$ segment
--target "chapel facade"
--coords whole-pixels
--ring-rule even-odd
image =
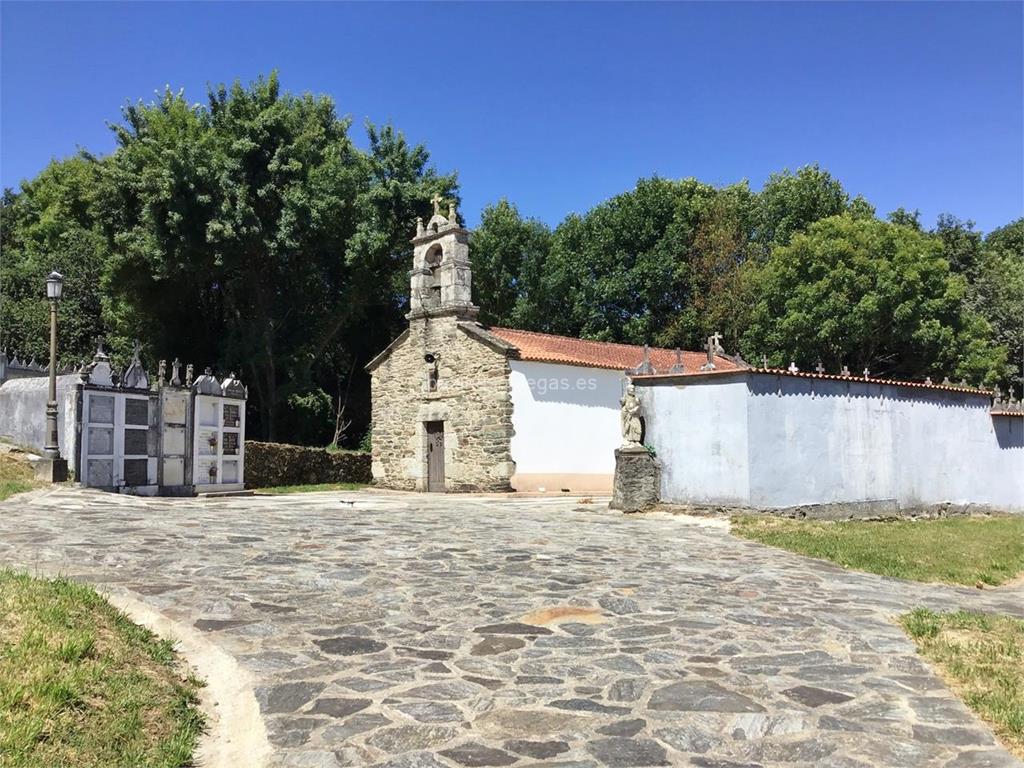
[[[695,371],[708,364],[723,370],[738,364],[717,351],[704,354],[592,341],[507,328],[487,327],[477,321],[479,308],[473,304],[469,232],[459,225],[453,205],[444,216],[435,197],[433,215],[425,225],[418,219],[410,278],[409,327],[367,365],[372,387],[372,463],[374,483],[387,488],[435,492],[484,491],[559,491],[610,493],[614,471],[614,450],[621,442],[619,410],[627,376],[648,367]]]

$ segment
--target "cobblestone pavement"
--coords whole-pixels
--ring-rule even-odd
[[[666,515],[625,516],[565,499],[501,499],[356,493],[198,500],[147,500],[76,490],[62,490],[0,505],[0,563],[66,574],[112,588],[127,588],[168,616],[199,628],[253,673],[277,766],[377,765],[398,768],[497,766],[755,766],[1019,766],[925,664],[890,617],[918,605],[1024,613],[1024,589],[977,590],[912,584],[856,573],[731,537],[723,524]]]

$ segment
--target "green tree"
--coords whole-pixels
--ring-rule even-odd
[[[551,232],[545,224],[535,219],[524,219],[514,205],[503,199],[495,205],[486,207],[482,213],[480,226],[473,232],[470,252],[473,268],[474,300],[481,308],[480,318],[482,322],[495,325],[514,325],[520,318],[516,310],[525,316],[538,280],[550,247]]]
[[[65,285],[60,309],[58,355],[61,364],[75,364],[92,357],[96,337],[103,332],[101,297],[97,290],[109,252],[107,240],[96,218],[103,163],[85,154],[52,162],[34,179],[23,184],[20,192],[5,191],[0,211],[0,346],[26,360],[33,358],[45,364],[49,355],[49,320],[44,281],[50,271],[56,269],[64,275]]]
[[[964,275],[970,279],[975,276],[981,256],[982,246],[982,235],[974,229],[974,222],[962,220],[950,214],[940,214],[934,233],[942,244],[943,252],[954,272]]]
[[[634,190],[617,196],[582,215],[570,215],[555,230],[539,284],[529,308],[522,311],[519,316],[536,322],[534,329],[598,339],[641,343],[653,341],[687,306],[691,296],[689,256],[703,210],[718,194],[715,188],[692,179],[677,181],[654,178],[640,180]]]
[[[762,254],[767,254],[775,246],[787,244],[795,233],[805,231],[813,222],[845,212],[850,206],[850,200],[841,183],[817,164],[800,167],[794,174],[787,170],[771,175],[757,196],[758,210],[754,240],[761,248]]]
[[[970,284],[968,295],[968,306],[986,319],[991,326],[993,341],[1007,348],[1009,360],[1000,384],[1005,388],[1014,386],[1018,395],[1024,397],[1024,295],[1024,217],[993,231],[985,237],[974,280]]]
[[[745,182],[716,190],[714,196],[703,201],[698,213],[692,241],[687,249],[689,299],[676,313],[669,323],[654,339],[661,346],[700,349],[711,334],[721,332],[726,350],[737,351],[747,319],[751,246],[751,239],[756,213],[756,198]]]
[[[758,297],[742,345],[749,360],[765,354],[773,365],[786,365],[792,360],[806,370],[819,359],[836,372],[844,363],[857,372],[866,367],[877,375],[907,378],[961,376],[974,383],[996,380],[1005,366],[1005,349],[990,344],[988,323],[963,305],[968,286],[964,278],[951,272],[939,242],[933,237],[904,226],[846,215],[829,218],[811,225],[807,233],[795,235],[789,245],[775,249],[758,274],[753,294]]]
[[[278,440],[277,415],[286,408],[290,433],[330,441],[335,425],[322,406],[342,384],[336,371],[351,371],[367,389],[361,366],[398,331],[406,288],[401,288],[411,255],[409,236],[415,216],[427,214],[432,193],[452,194],[455,177],[441,177],[429,167],[426,149],[409,146],[395,129],[369,126],[370,151],[361,153],[348,137],[349,120],[338,117],[330,98],[281,92],[276,73],[250,84],[211,89],[207,107],[192,106],[181,93],[166,92],[158,103],[130,105],[116,130],[119,145],[108,164],[105,220],[114,250],[104,283],[111,323],[119,334],[141,333],[160,357],[183,353],[244,374],[256,407],[254,432]],[[299,427],[294,423],[304,409],[317,427]]]
[[[909,211],[901,207],[888,214],[887,220],[894,224],[901,226],[906,226],[921,232],[922,228],[920,221],[920,211],[916,209]]]

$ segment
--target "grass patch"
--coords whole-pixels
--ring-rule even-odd
[[[202,684],[192,676],[183,676],[172,644],[133,623],[101,597],[93,588],[64,579],[44,580],[0,568],[0,767],[5,768],[107,768],[118,767],[175,768],[192,765],[192,755],[203,727],[203,716],[197,708],[197,692]]]
[[[810,556],[830,560],[843,566],[877,574],[921,581],[973,585],[997,585],[1013,578],[1024,570],[1024,517],[958,518],[887,522],[850,521],[826,522],[765,517],[743,516],[732,519],[732,532],[742,537]]]
[[[31,490],[42,485],[35,477],[34,470],[28,462],[9,454],[0,454],[0,501],[6,499],[15,494]]]
[[[944,679],[957,695],[989,725],[1008,749],[1018,757],[1024,758],[1024,621],[1007,617],[965,612],[938,614],[923,608],[901,616],[900,623],[917,645],[919,652],[934,664]]]
[[[367,487],[367,484],[355,483],[325,483],[321,484],[289,485],[274,486],[254,489],[254,492],[264,494],[288,494],[314,492],[359,490]]]

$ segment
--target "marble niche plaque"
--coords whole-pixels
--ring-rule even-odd
[[[239,451],[239,436],[237,433],[225,432],[222,437],[222,451],[223,455],[237,455]]]
[[[185,453],[185,428],[165,426],[163,433],[163,455],[180,455]]]
[[[109,487],[113,485],[112,475],[113,459],[89,459],[87,469],[88,485],[94,487]]]
[[[167,395],[163,402],[163,419],[165,424],[186,424],[187,396]]]
[[[179,486],[184,484],[184,458],[165,458],[163,462],[163,484],[167,486]]]
[[[114,400],[113,396],[102,396],[92,395],[89,399],[89,421],[92,423],[98,423],[113,424],[114,418]]]
[[[223,404],[223,426],[228,427],[240,427],[240,407],[236,404]]]
[[[148,426],[148,408],[149,404],[148,399],[126,398],[125,403],[125,424]]]
[[[148,485],[148,459],[126,459],[124,462],[124,481],[127,486],[137,486]]]
[[[148,454],[148,430],[142,429],[125,429],[124,436],[124,454],[127,456],[144,456]]]
[[[100,427],[90,426],[88,430],[88,441],[87,450],[90,455],[113,455],[113,427]]]

